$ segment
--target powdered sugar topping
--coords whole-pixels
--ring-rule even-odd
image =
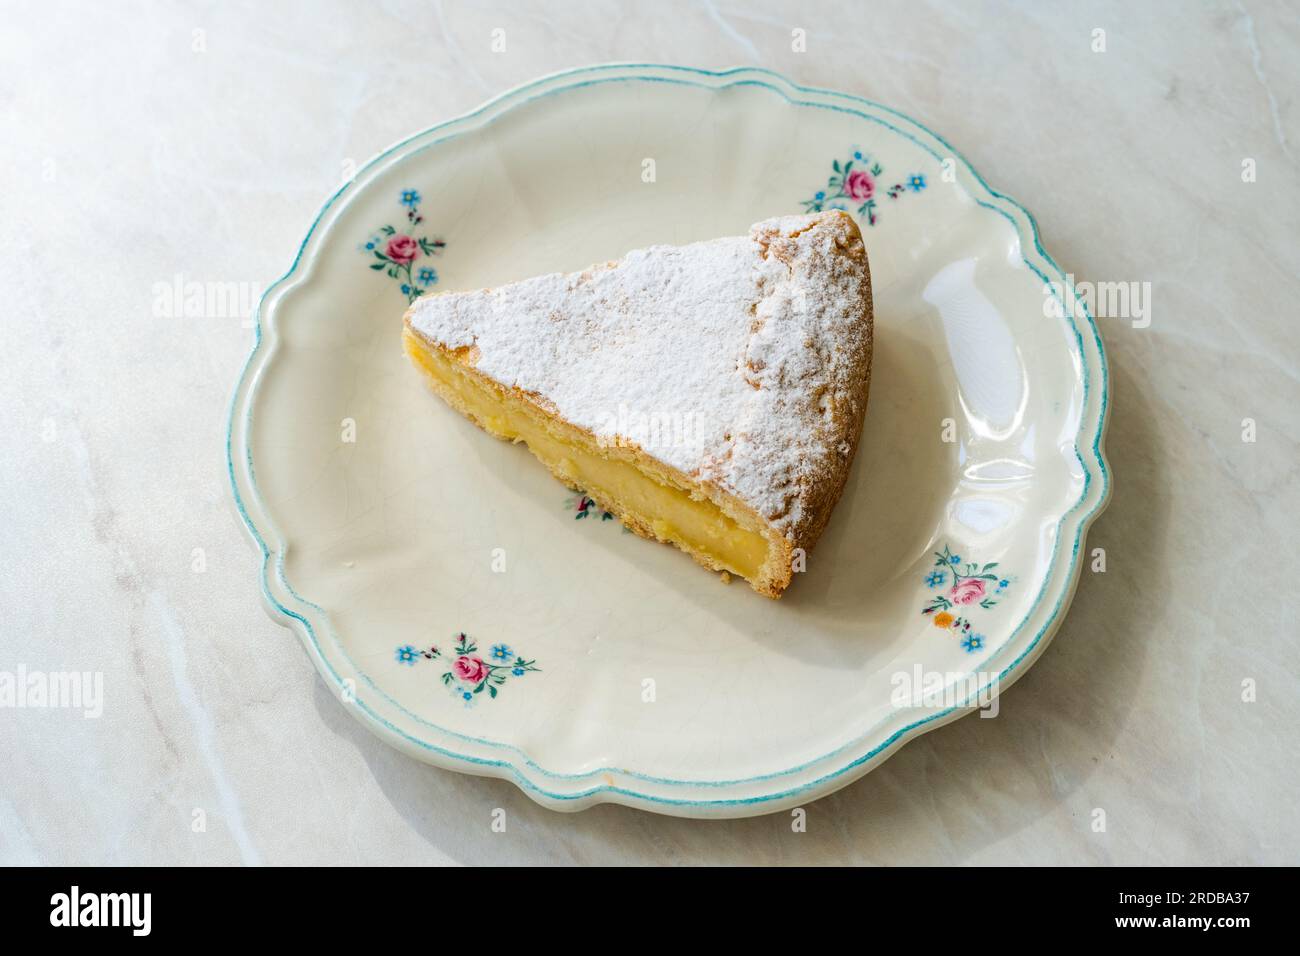
[[[575,273],[544,275],[488,290],[442,294],[418,299],[409,312],[414,330],[447,348],[478,346],[477,368],[502,383],[536,394],[567,420],[592,431],[602,442],[634,442],[649,454],[693,477],[716,482],[782,528],[794,528],[811,518],[805,512],[813,484],[856,445],[857,434],[848,434],[869,362],[871,330],[869,280],[859,232],[847,215],[832,213],[771,219],[755,224],[747,236],[632,251],[618,262]]]

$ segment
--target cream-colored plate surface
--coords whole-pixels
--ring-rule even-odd
[[[257,343],[234,396],[228,448],[236,503],[262,553],[267,607],[294,630],[343,705],[391,744],[441,767],[510,778],[540,803],[567,810],[610,800],[679,815],[747,815],[798,805],[853,781],[911,737],[956,717],[1024,672],[1060,624],[1078,576],[1086,527],[1104,504],[1109,483],[1101,449],[1107,390],[1104,354],[1093,323],[1038,242],[1030,215],[989,187],[947,142],[902,115],[849,95],[801,88],[770,72],[613,64],[544,78],[401,143],[374,159],[324,207],[288,274],[269,290],[259,310]],[[858,217],[871,257],[876,309],[876,349],[871,401],[858,458],[827,533],[781,602],[766,601],[738,582],[726,586],[677,551],[636,538],[558,485],[524,449],[493,440],[433,398],[401,353],[401,315],[414,291],[474,288],[619,257],[631,248],[742,233],[759,218],[837,204]]]

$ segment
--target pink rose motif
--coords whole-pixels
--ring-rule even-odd
[[[460,680],[473,684],[479,684],[488,674],[488,666],[479,656],[462,655],[455,660],[452,665],[453,672]]]
[[[951,594],[955,603],[965,605],[973,603],[983,597],[985,593],[985,584],[983,580],[976,578],[967,578],[961,580],[951,588]]]
[[[871,175],[863,169],[854,169],[845,177],[844,186],[845,193],[853,200],[861,202],[869,199],[874,195],[875,183]]]
[[[399,234],[390,238],[387,244],[386,251],[387,256],[395,262],[405,265],[413,261],[418,254],[419,248],[415,239],[405,234]]]

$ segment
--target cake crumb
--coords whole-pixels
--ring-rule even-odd
[[[726,571],[721,571],[720,574],[720,580],[725,584],[729,584],[731,581],[731,575]]]

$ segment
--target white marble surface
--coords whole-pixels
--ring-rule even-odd
[[[1300,356],[1294,329],[1300,270],[1300,7],[1253,0],[1231,4],[752,4],[552,5],[391,2],[379,4],[52,4],[0,12],[0,90],[4,331],[0,487],[6,522],[0,546],[0,669],[103,671],[103,717],[51,709],[0,709],[0,863],[1193,863],[1300,862],[1296,561]],[[892,104],[943,133],[990,179],[1036,213],[1049,251],[1081,280],[1152,282],[1152,326],[1102,318],[1115,387],[1108,443],[1116,493],[1088,542],[1107,551],[1107,573],[1085,573],[1073,609],[1048,653],[1005,697],[999,719],[960,721],[914,742],[868,778],[809,808],[807,833],[793,833],[787,816],[718,823],[670,820],[611,806],[566,816],[539,809],[507,783],[438,772],[386,749],[331,699],[290,633],[269,621],[258,603],[255,558],[230,505],[222,450],[227,402],[252,334],[239,318],[156,316],[153,287],[176,277],[263,287],[285,270],[310,220],[346,169],[399,138],[546,71],[609,60],[663,61],[711,67],[756,64]],[[807,29],[808,52],[790,51],[794,27]],[[495,807],[508,811],[506,833],[489,829]],[[506,52],[490,51],[492,29],[506,30]],[[1093,29],[1106,29],[1106,52],[1091,51]],[[1257,441],[1242,441],[1242,419],[1256,421]],[[1244,158],[1254,159],[1258,181],[1242,182]]]

